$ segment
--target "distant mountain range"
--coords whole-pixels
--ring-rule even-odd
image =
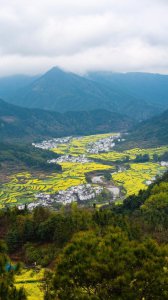
[[[133,125],[133,121],[129,117],[125,116],[115,113],[104,110],[99,109],[92,111],[86,111],[72,112],[60,113],[35,109],[31,109],[19,107],[0,100],[0,139],[7,141],[17,140],[20,142],[25,141],[29,142],[35,140],[43,139],[53,137],[58,137],[70,135],[92,134],[99,133],[121,131],[125,131],[129,129]]]
[[[23,80],[21,87],[17,82],[18,89],[7,95],[4,99],[16,105],[31,108],[37,108],[60,112],[75,111],[88,111],[98,109],[102,109],[126,115],[139,121],[144,120],[162,112],[168,107],[168,76],[164,76],[151,74],[135,73],[119,74],[104,72],[89,73],[87,76],[81,76],[61,70],[55,67],[42,76],[34,78],[33,77],[31,82],[25,82],[29,79]],[[0,96],[2,93],[1,80],[0,82]],[[7,86],[9,91],[12,82]],[[3,94],[5,93],[3,89]]]
[[[119,89],[122,89],[132,96],[145,101],[149,104],[158,106],[162,110],[168,109],[168,75],[155,74],[147,73],[123,73],[101,72],[92,72],[88,74],[88,78],[89,78],[101,84],[103,84],[109,87],[114,86]]]

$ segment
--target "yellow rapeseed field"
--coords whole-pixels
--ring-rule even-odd
[[[63,173],[52,173],[48,175],[38,176],[36,177],[28,172],[18,173],[11,176],[10,177],[8,182],[0,186],[0,208],[3,208],[5,204],[15,205],[34,201],[34,195],[40,192],[52,194],[61,190],[65,190],[71,187],[86,183],[85,173],[102,170],[108,170],[114,167],[107,162],[113,163],[118,160],[122,160],[128,155],[130,159],[134,159],[138,154],[149,154],[150,158],[155,154],[161,155],[168,150],[167,146],[149,149],[143,149],[137,148],[121,152],[113,151],[107,152],[107,153],[91,154],[87,152],[87,147],[89,143],[98,141],[100,139],[108,137],[113,134],[104,134],[73,138],[68,144],[62,144],[58,145],[58,148],[51,150],[60,154],[69,154],[75,156],[83,154],[93,161],[87,163],[77,163],[65,162],[61,163],[63,169]],[[116,183],[123,186],[129,196],[131,193],[136,193],[141,189],[146,188],[146,181],[150,180],[160,172],[162,173],[165,169],[158,164],[152,163],[142,164],[136,163],[138,164],[131,164],[131,169],[120,173],[114,174],[113,178]],[[94,162],[93,159],[99,160],[100,163]],[[100,162],[106,161],[106,165]]]
[[[138,194],[139,190],[148,188],[147,187],[146,182],[151,180],[155,178],[155,176],[165,171],[165,168],[160,166],[158,163],[140,163],[136,164],[130,164],[130,169],[126,170],[122,172],[116,173],[112,175],[114,181],[118,184],[124,187],[125,190],[127,195],[136,194]]]
[[[20,274],[15,276],[15,284],[16,288],[24,287],[25,290],[28,298],[28,300],[43,300],[44,296],[43,286],[44,270],[44,269],[37,270],[31,269],[22,269],[21,273]]]

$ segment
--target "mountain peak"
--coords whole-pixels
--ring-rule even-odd
[[[53,67],[44,74],[45,76],[48,75],[57,75],[63,74],[67,73],[65,72],[60,68],[56,66],[54,67]]]
[[[163,97],[167,94],[167,82],[163,84],[165,89],[158,89],[164,92],[162,94],[158,93],[157,95],[159,99],[163,99],[158,104],[158,100],[150,100],[154,98],[153,89],[157,82],[150,81],[146,88],[142,88],[145,84],[146,80],[145,79],[140,82],[139,77],[133,81],[126,75],[119,74],[105,75],[97,74],[94,78],[94,75],[89,78],[83,77],[68,71],[65,71],[56,66],[52,68],[46,73],[31,84],[19,91],[9,99],[11,103],[31,108],[38,108],[61,112],[72,111],[79,111],[83,110],[87,111],[99,108],[123,114],[132,117],[138,120],[144,120],[164,110],[164,102],[166,107],[168,102],[167,97]],[[154,92],[157,93],[157,87]],[[156,86],[159,88],[159,84]],[[146,95],[148,96],[146,101]]]

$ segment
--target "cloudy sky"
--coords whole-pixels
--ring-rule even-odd
[[[29,74],[36,74],[44,72],[51,67],[56,65],[65,69],[80,73],[86,72],[90,70],[107,70],[123,72],[132,71],[139,71],[163,73],[168,74],[168,0],[0,0],[0,76],[22,73]]]

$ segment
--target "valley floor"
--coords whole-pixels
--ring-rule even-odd
[[[161,175],[167,170],[167,164],[159,161],[155,162],[153,157],[157,155],[158,157],[168,151],[167,146],[157,148],[145,149],[137,148],[120,152],[115,150],[115,144],[121,144],[125,140],[126,136],[123,137],[118,133],[96,135],[80,137],[71,137],[55,139],[32,145],[37,148],[47,149],[60,155],[58,159],[52,159],[47,162],[51,164],[58,163],[62,166],[62,172],[57,172],[46,174],[42,172],[31,173],[27,172],[18,172],[12,176],[8,176],[5,183],[1,184],[0,189],[0,207],[11,206],[17,205],[20,209],[27,203],[29,210],[39,205],[48,206],[57,209],[66,204],[77,201],[82,205],[93,205],[93,203],[104,204],[113,201],[120,201],[127,196],[133,194],[137,194],[140,189],[144,189],[154,181],[156,177]],[[136,162],[136,157],[139,156],[147,155],[149,160],[142,162]]]

